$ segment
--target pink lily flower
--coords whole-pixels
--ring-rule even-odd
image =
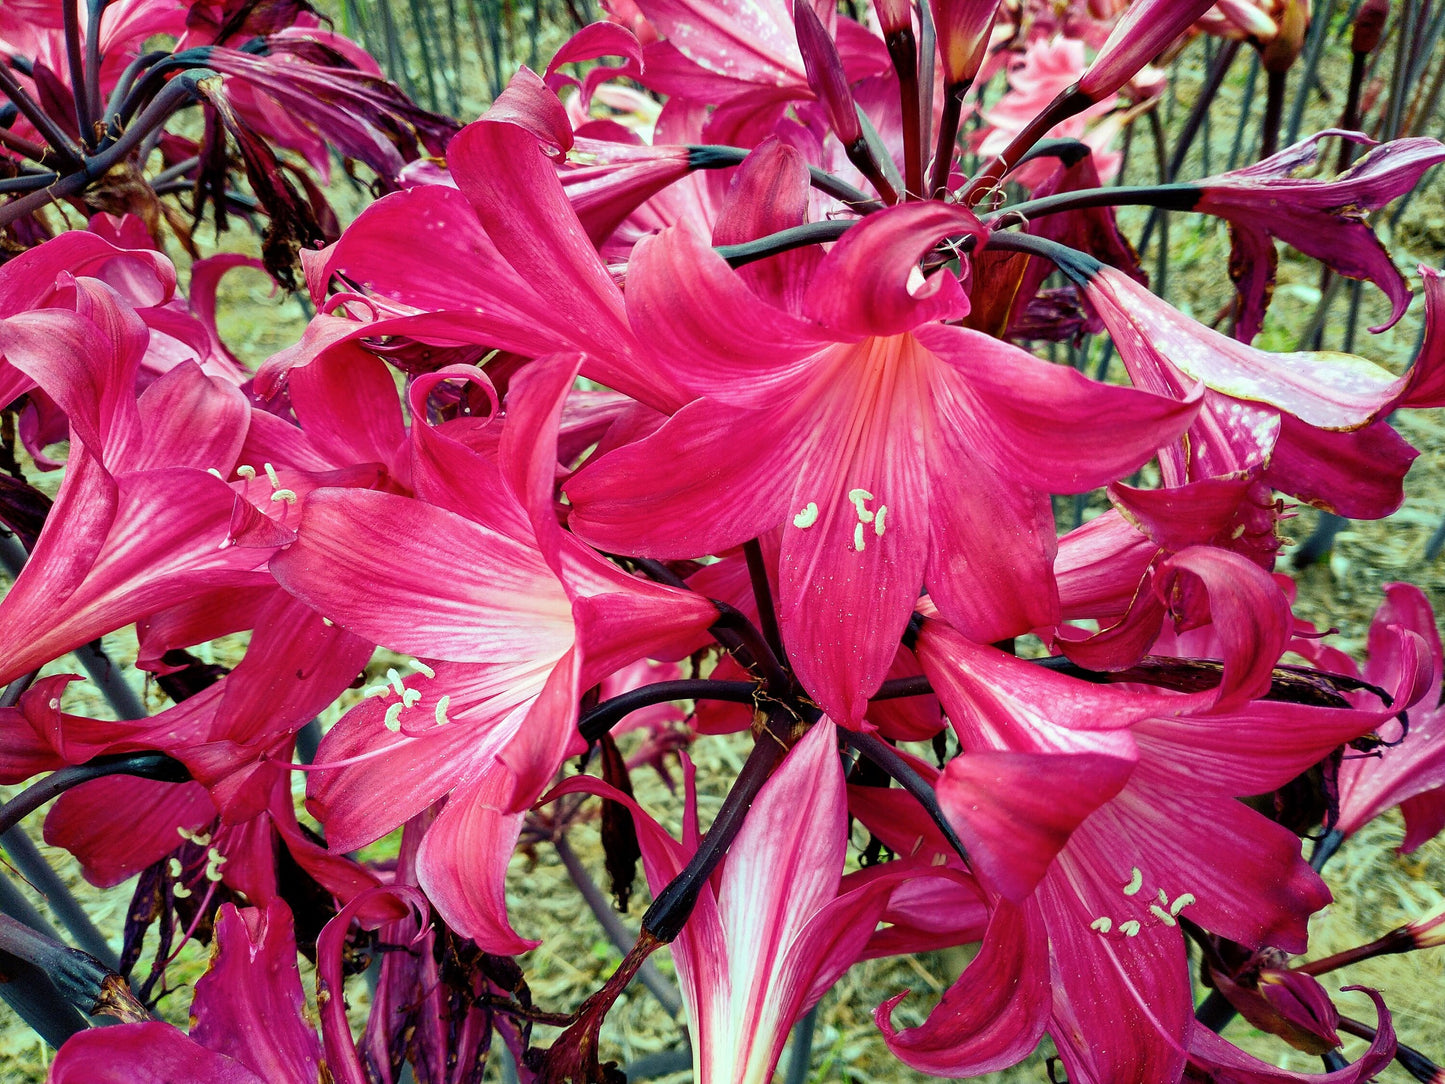
[[[1187,1084],[1209,1084],[1225,1080],[1239,1084],[1357,1084],[1373,1080],[1391,1064],[1398,1046],[1390,1015],[1383,999],[1377,991],[1362,986],[1350,986],[1343,989],[1363,992],[1374,1002],[1378,1017],[1377,1031],[1365,1053],[1346,1068],[1321,1074],[1299,1073],[1282,1069],[1245,1053],[1201,1024],[1194,1024],[1189,1034],[1188,1059],[1183,1078]]]
[[[209,470],[230,471],[245,439],[250,406],[236,385],[207,376],[191,361],[176,367],[136,397],[136,374],[148,340],[148,330],[129,306],[99,280],[71,279],[71,307],[31,310],[0,323],[0,346],[10,363],[36,381],[68,415],[72,437],[71,455],[56,505],[28,563],[0,605],[0,682],[9,681],[87,641],[208,587],[264,583],[265,550],[225,544],[239,497]],[[270,500],[265,512],[253,509],[257,518],[285,516]]]
[[[1434,612],[1425,594],[1412,584],[1394,583],[1385,586],[1385,599],[1371,623],[1367,658],[1362,677],[1373,684],[1389,684],[1400,667],[1413,661],[1401,655],[1401,641],[1393,630],[1406,628],[1424,642],[1430,666],[1429,684],[1421,703],[1408,712],[1408,727],[1398,742],[1385,745],[1371,756],[1347,756],[1339,765],[1337,778],[1339,815],[1333,829],[1346,838],[1387,810],[1399,806],[1405,822],[1405,836],[1398,849],[1403,854],[1414,850],[1445,829],[1445,705],[1442,701],[1442,654],[1440,634]],[[1337,650],[1319,647],[1311,657],[1320,667],[1353,676],[1360,672],[1352,659]]]
[[[804,687],[841,724],[856,726],[889,667],[923,584],[947,619],[983,643],[1053,622],[1058,603],[1048,571],[1055,545],[1047,492],[1083,492],[1132,469],[1187,425],[1195,408],[1143,392],[1100,385],[987,336],[941,322],[965,315],[968,303],[956,278],[945,270],[917,286],[917,260],[942,236],[981,233],[977,220],[963,207],[931,202],[871,214],[825,254],[803,249],[772,282],[737,271],[687,229],[670,229],[639,244],[628,267],[627,313],[656,373],[698,395],[650,436],[601,456],[567,482],[574,531],[602,549],[671,559],[718,553],[782,525],[778,613],[786,646]],[[756,153],[748,169],[786,193],[800,219],[807,176],[797,152],[775,144]],[[753,222],[764,233],[795,221]],[[758,211],[735,204],[739,223]],[[739,484],[752,494],[747,502],[735,499]]]
[[[765,1084],[770,1081],[793,1023],[819,999],[860,955],[883,915],[896,878],[878,876],[841,895],[839,891],[847,845],[847,814],[844,778],[832,723],[825,719],[808,730],[760,792],[718,872],[705,888],[681,933],[671,946],[692,1036],[694,1079],[700,1084]],[[576,776],[551,792],[552,796],[585,791],[625,803],[634,814],[648,883],[655,894],[684,867],[699,839],[688,764],[689,799],[682,843],[677,842],[634,800],[596,778]]]
[[[1409,305],[1410,289],[1366,220],[1367,212],[1380,209],[1416,186],[1425,172],[1445,159],[1445,145],[1425,137],[1401,139],[1381,145],[1360,133],[1331,129],[1284,149],[1254,165],[1194,182],[1201,194],[1195,210],[1224,218],[1231,224],[1231,264],[1239,297],[1235,335],[1247,343],[1258,333],[1274,283],[1277,255],[1271,240],[1276,237],[1346,277],[1371,281],[1389,297],[1393,312],[1379,331],[1396,323]],[[1321,153],[1321,142],[1331,136],[1368,146],[1370,150],[1333,180],[1307,176]]]
[[[493,952],[511,954],[534,945],[513,932],[506,918],[501,881],[525,811],[547,785],[565,757],[582,748],[576,726],[580,693],[628,662],[661,652],[686,651],[717,613],[705,599],[629,577],[562,533],[553,507],[558,419],[578,363],[555,360],[533,365],[513,379],[496,460],[467,447],[479,437],[477,420],[462,417],[433,428],[424,422],[426,395],[443,380],[459,378],[490,388],[476,368],[449,370],[413,381],[413,482],[419,499],[371,491],[321,489],[306,500],[296,542],[273,558],[271,570],[281,585],[341,627],[376,643],[417,656],[416,675],[393,674],[325,736],[317,763],[336,765],[311,777],[310,802],[336,850],[367,844],[449,794],[446,808],[427,832],[418,859],[419,880],[448,924]]]
[[[262,910],[223,905],[215,927],[216,949],[208,972],[196,982],[189,1034],[162,1022],[148,1022],[80,1032],[61,1047],[47,1079],[50,1084],[251,1084],[294,1084],[326,1078],[321,1043],[305,1012],[305,999],[296,967],[297,953],[291,913],[281,902],[274,902]]]
[[[1125,731],[1097,731],[1086,708],[1103,708],[1101,691],[975,644],[931,620],[919,637],[919,655],[965,749],[939,782],[939,794],[987,884],[1021,889],[1042,869],[1031,897],[1041,909],[1055,974],[1052,1033],[1072,1081],[1177,1080],[1184,1066],[1194,1014],[1179,915],[1246,945],[1274,944],[1288,951],[1304,950],[1307,916],[1330,900],[1324,884],[1300,857],[1297,837],[1234,799],[1275,789],[1347,741],[1378,726],[1398,708],[1328,709],[1254,699],[1269,688],[1271,667],[1290,636],[1287,605],[1268,575],[1240,557],[1200,548],[1175,557],[1173,568],[1204,580],[1224,654],[1223,681],[1216,691],[1187,695],[1150,692]],[[1112,736],[1132,741],[1137,758],[1120,782],[1069,773],[1068,803],[1037,807],[1029,781],[1009,768],[1028,765],[1042,741],[1051,743],[1061,766],[1081,741]],[[1418,665],[1402,666],[1393,689],[1397,704],[1411,702],[1424,690]],[[996,845],[993,824],[1013,824],[1015,814],[1030,845],[1021,851]],[[1172,700],[1179,706],[1167,715],[1154,705]]]

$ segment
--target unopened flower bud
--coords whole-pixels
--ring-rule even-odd
[[[1390,6],[1389,0],[1365,0],[1355,18],[1350,49],[1355,53],[1371,53],[1378,45],[1382,37]]]

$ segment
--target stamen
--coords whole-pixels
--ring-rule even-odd
[[[208,865],[205,871],[205,876],[208,881],[215,883],[219,883],[223,878],[223,874],[218,866],[212,866]]]
[[[449,695],[443,695],[437,702],[435,708],[435,718],[438,726],[447,724],[450,721],[447,716],[447,711],[451,699]]]
[[[391,684],[378,684],[366,687],[362,692],[363,698],[368,698],[376,696],[388,697],[392,690]]]
[[[856,551],[861,552],[865,550],[864,526],[861,522],[855,525],[854,538],[854,547]]]
[[[388,707],[384,719],[384,725],[391,732],[396,733],[400,731],[400,725],[399,716],[405,705],[401,702],[395,702]]]
[[[273,489],[280,489],[278,476],[273,466],[269,461],[263,464],[263,469]]]
[[[191,832],[182,826],[177,826],[176,829],[178,835],[184,840],[189,842],[193,840],[193,836]]]
[[[1151,904],[1149,910],[1166,925],[1172,927],[1177,925],[1176,918],[1162,907],[1156,904]]]
[[[865,501],[874,499],[872,495],[865,490],[859,489],[849,491],[849,500],[853,503],[858,519],[864,524],[874,521],[874,513],[865,508]]]
[[[809,502],[807,506],[793,517],[793,524],[800,529],[806,529],[814,525],[819,517],[819,509],[816,502]]]
[[[284,501],[289,504],[294,504],[298,499],[297,495],[293,490],[282,488],[277,488],[270,498],[272,502],[277,502]]]
[[[211,837],[210,833],[198,831],[191,836],[191,842],[201,847],[205,847],[209,845],[211,841]]]
[[[1131,868],[1131,880],[1123,889],[1124,894],[1131,897],[1135,895],[1141,890],[1143,883],[1143,874],[1138,866]]]
[[[248,481],[253,480],[256,475],[255,468],[249,465],[243,464],[236,467],[236,472],[239,476]]]
[[[183,871],[182,864],[177,857],[172,857],[168,860],[167,867],[169,875],[173,877],[179,877]]]
[[[176,884],[172,888],[173,897],[180,899],[188,898],[192,896],[191,890],[180,884]]]
[[[1130,920],[1120,924],[1119,931],[1128,937],[1133,937],[1138,935],[1141,929],[1141,924],[1136,920]]]
[[[324,626],[328,628],[332,628],[335,627],[335,623],[330,619],[323,616],[321,620]]]
[[[435,678],[436,674],[433,668],[417,659],[412,659],[410,662],[411,667],[429,679]]]
[[[1186,907],[1196,902],[1196,897],[1191,893],[1186,892],[1174,900],[1169,909],[1171,915],[1176,916]]]
[[[880,506],[876,513],[874,521],[874,531],[876,536],[881,537],[885,534],[885,517],[889,507],[885,506]]]
[[[1169,902],[1168,896],[1164,889],[1160,888],[1157,893],[1157,897],[1160,904],[1167,906]]]
[[[408,708],[413,707],[422,698],[422,694],[420,690],[412,688],[407,688],[403,694],[402,701],[404,706]]]
[[[1100,916],[1090,924],[1090,928],[1100,933],[1107,934],[1112,928],[1112,920],[1108,917],[1104,916]]]
[[[218,479],[224,481],[224,477],[218,469],[214,468],[207,468],[206,472],[212,475]]]
[[[395,750],[418,739],[404,735],[400,741],[377,747],[363,753],[333,761],[308,764],[274,761],[286,770],[304,772],[336,770],[389,755]]]
[[[388,668],[386,672],[386,678],[391,684],[398,696],[404,696],[406,691],[403,681],[398,672],[395,668]]]

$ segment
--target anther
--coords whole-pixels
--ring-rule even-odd
[[[405,696],[406,689],[398,672],[395,668],[388,668],[386,672],[386,678],[391,684],[398,696]]]
[[[1132,867],[1131,872],[1131,879],[1128,884],[1124,887],[1123,892],[1126,896],[1134,896],[1141,890],[1143,883],[1143,874],[1139,867]]]
[[[379,696],[385,697],[390,695],[393,687],[389,684],[377,684],[369,686],[362,690],[362,694],[364,698]]]
[[[420,690],[412,688],[407,688],[404,692],[402,698],[403,705],[408,708],[412,707],[422,698],[422,694]]]
[[[1158,902],[1162,905],[1168,905],[1169,899],[1167,894],[1164,889],[1160,888],[1157,893]]]
[[[214,468],[207,468],[206,472],[212,475],[218,479],[224,481],[224,477],[218,469]]]
[[[243,464],[236,468],[236,474],[248,481],[253,480],[256,475],[255,469],[249,465]]]
[[[269,461],[263,464],[263,469],[273,489],[279,489],[279,479],[274,467]]]
[[[1138,935],[1141,929],[1141,924],[1136,920],[1130,920],[1120,924],[1119,931],[1128,937],[1133,937]]]
[[[874,499],[874,495],[865,489],[861,488],[855,488],[849,491],[848,496],[849,501],[856,505],[861,501],[870,501]]]
[[[192,833],[183,826],[177,826],[176,829],[178,835],[185,841],[192,841],[193,837]]]
[[[1107,934],[1112,928],[1112,920],[1106,916],[1100,916],[1090,924],[1090,928],[1100,933]]]
[[[394,702],[388,708],[385,714],[384,721],[385,727],[391,732],[396,733],[400,731],[400,725],[399,716],[405,705],[401,702]]]
[[[410,666],[428,679],[435,678],[436,674],[433,668],[417,659],[411,659]]]
[[[180,899],[188,898],[192,896],[191,890],[180,884],[176,884],[172,888],[173,897]]]
[[[1151,904],[1149,910],[1166,925],[1172,927],[1177,925],[1177,919],[1162,907],[1156,904]]]
[[[211,841],[211,837],[210,833],[196,831],[190,838],[194,844],[201,847],[205,847],[209,845]]]
[[[324,627],[331,628],[335,627],[335,623],[330,619],[323,616],[321,620]]]
[[[449,695],[443,695],[437,702],[435,706],[435,717],[437,725],[444,725],[449,722],[447,715],[447,711],[451,699]]]
[[[855,525],[854,536],[854,547],[856,551],[860,552],[864,551],[866,543],[864,537],[864,526],[861,522]]]
[[[283,501],[289,504],[295,503],[298,498],[296,493],[292,490],[284,488],[277,488],[270,498],[272,502],[278,502]]]
[[[1171,915],[1176,916],[1186,907],[1196,902],[1196,897],[1191,893],[1186,892],[1174,900],[1169,909]]]
[[[204,874],[207,880],[213,883],[218,883],[222,880],[224,875],[218,866],[212,866],[208,865]]]
[[[171,857],[167,864],[167,870],[170,876],[175,877],[179,877],[183,871],[183,867],[178,858]]]
[[[819,509],[816,502],[809,502],[807,506],[793,517],[793,524],[800,529],[806,529],[814,525],[819,517]]]
[[[874,531],[876,536],[883,537],[885,530],[885,518],[888,508],[886,505],[880,507],[877,511],[874,520]]]

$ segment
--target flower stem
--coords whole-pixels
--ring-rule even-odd
[[[579,731],[590,744],[597,740],[630,713],[655,704],[681,700],[719,700],[737,703],[753,704],[759,685],[750,681],[722,681],[706,679],[683,679],[650,684],[625,692],[600,703],[583,714],[579,722]]]

